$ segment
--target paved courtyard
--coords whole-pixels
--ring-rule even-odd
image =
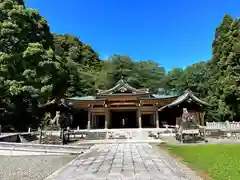
[[[171,157],[164,153],[157,153],[150,145],[146,143],[138,144],[108,144],[107,145],[101,144],[94,146],[89,152],[82,155],[78,157],[63,168],[51,175],[45,180],[113,180],[180,180],[201,180],[193,172],[181,164],[180,164]]]

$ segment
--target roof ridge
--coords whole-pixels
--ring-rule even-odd
[[[138,89],[130,85],[128,82],[121,78],[112,88],[105,90],[99,90],[98,88],[98,95],[102,95],[104,94],[114,92],[117,88],[119,91],[119,88],[125,88],[130,90],[133,91],[144,93],[149,93],[149,89],[148,88],[142,89]]]

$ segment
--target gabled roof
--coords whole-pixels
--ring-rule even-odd
[[[110,89],[106,90],[98,90],[97,96],[98,95],[108,95],[113,94],[113,93],[118,91],[123,92],[123,93],[128,91],[128,90],[132,92],[133,94],[144,93],[149,93],[149,89],[137,89],[131,86],[125,81],[122,79],[120,80],[119,80],[115,86]]]
[[[201,105],[206,106],[210,106],[209,104],[201,100],[194,95],[192,91],[188,89],[189,90],[187,90],[180,96],[174,101],[171,103],[159,109],[160,112],[161,110],[166,108],[167,107],[171,107],[176,106],[180,104],[185,101],[188,101],[190,99],[195,102]]]

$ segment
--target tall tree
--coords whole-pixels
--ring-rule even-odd
[[[5,94],[5,98],[10,101],[9,106],[5,108],[13,112],[11,113],[7,113],[13,115],[12,119],[17,118],[20,124],[25,121],[30,124],[30,120],[34,114],[39,103],[44,103],[53,96],[53,91],[57,77],[57,73],[59,69],[59,64],[55,58],[54,52],[52,49],[53,45],[53,41],[52,35],[49,30],[49,27],[45,19],[34,9],[25,8],[22,1],[2,0],[0,3],[0,75],[7,92]],[[23,118],[21,122],[18,118]]]
[[[102,66],[101,67],[101,62],[97,53],[88,45],[83,43],[76,37],[68,34],[60,35],[53,33],[54,39],[54,47],[56,55],[60,58],[62,66],[67,76],[68,81],[66,85],[65,90],[66,90],[65,95],[69,97],[74,96],[82,96],[96,93],[95,92],[95,80],[97,76],[97,73],[101,70]]]
[[[212,91],[211,93],[212,95],[208,97],[209,101],[213,102],[216,108],[214,114],[221,120],[237,120],[240,116],[239,112],[240,108],[239,103],[240,105],[240,85],[239,81],[240,73],[239,68],[240,70],[240,45],[239,47],[240,39],[240,28],[239,19],[234,19],[229,15],[225,15],[222,22],[218,28],[216,29],[215,38],[213,42],[213,57],[210,63],[210,67],[212,67],[211,71],[216,73],[213,76],[217,83],[211,86]]]

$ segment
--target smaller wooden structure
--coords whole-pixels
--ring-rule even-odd
[[[177,122],[180,124],[176,125],[176,139],[182,142],[187,141],[191,141],[204,140],[206,143],[206,135],[205,128],[204,128],[198,124],[197,123],[195,118],[194,120],[194,116],[192,116],[190,112],[189,114],[186,108],[184,108],[183,111],[183,113],[181,121]]]
[[[204,116],[205,112],[205,108],[210,106],[209,104],[201,100],[194,95],[192,91],[188,89],[180,96],[174,101],[166,106],[162,108],[160,108],[160,111],[163,111],[167,109],[171,109],[174,113],[174,111],[177,112],[175,117],[176,121],[176,139],[181,141],[182,142],[188,140],[205,140],[206,142],[206,135],[205,130],[203,127],[205,124]]]

